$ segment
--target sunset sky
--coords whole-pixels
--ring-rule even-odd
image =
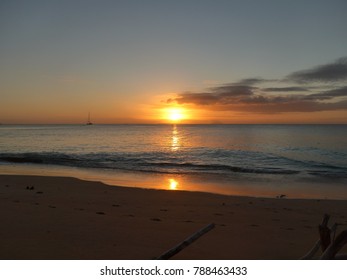
[[[180,1],[86,0],[34,1],[1,0],[0,7],[0,123],[85,123],[89,111],[94,123],[160,123],[174,121],[185,123],[347,123],[347,0],[305,0],[291,1],[269,0],[262,1],[238,0],[192,0]],[[170,115],[171,110],[179,110],[182,120]]]

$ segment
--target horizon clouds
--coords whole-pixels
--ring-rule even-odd
[[[293,72],[281,79],[266,79],[258,77],[254,78],[246,78],[239,81],[221,85],[206,90],[202,92],[186,92],[178,94],[175,98],[168,98],[165,103],[189,104],[200,106],[204,106],[206,109],[214,111],[235,111],[265,113],[298,112],[309,112],[343,110],[347,110],[347,57],[342,57],[330,63],[303,70]],[[259,85],[268,83],[276,83],[276,86],[261,87]],[[286,86],[277,86],[282,83],[286,83]]]

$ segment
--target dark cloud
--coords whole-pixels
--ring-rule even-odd
[[[228,111],[251,112],[259,113],[274,114],[288,112],[311,112],[326,111],[343,110],[347,110],[347,100],[342,101],[333,103],[324,103],[308,100],[289,100],[280,103],[268,100],[268,103],[256,104],[232,104],[225,106],[215,106],[209,109],[216,111]]]
[[[193,93],[189,93],[191,92],[180,94],[178,97],[169,99],[168,98],[167,103],[175,102],[179,104],[187,104],[204,105],[227,104],[237,102],[242,102],[246,97],[250,97],[254,95],[254,87],[248,86],[238,86],[230,84],[231,85],[224,85],[217,87],[211,88],[208,92]]]
[[[211,90],[221,96],[227,97],[228,96],[248,96],[253,94],[253,90],[257,88],[249,86],[241,85],[236,85],[230,84],[232,85],[225,85],[217,87],[212,88]]]
[[[339,59],[332,63],[318,66],[311,69],[294,72],[290,74],[286,77],[286,80],[298,83],[319,82],[334,82],[338,81],[347,80],[347,56]]]
[[[309,88],[305,87],[272,87],[268,88],[263,88],[262,91],[271,92],[296,92],[309,91]]]
[[[257,91],[257,88],[251,87],[221,86],[208,92],[200,93],[184,93],[179,95],[175,98],[168,99],[167,103],[203,105],[212,110],[223,111],[233,110],[236,111],[261,112],[266,113],[293,112],[308,112],[330,110],[336,110],[347,109],[347,100],[342,100],[336,101],[335,98],[347,97],[347,86],[314,94],[301,94],[273,95],[266,93]]]
[[[332,84],[326,84],[320,87],[312,85],[302,86],[273,87],[261,88],[254,86],[260,83],[272,81],[260,78],[250,78],[241,80],[235,83],[226,84],[216,87],[211,88],[203,92],[188,92],[179,94],[176,98],[167,99],[167,103],[190,104],[199,106],[203,105],[206,109],[220,111],[236,111],[266,113],[295,112],[310,112],[332,110],[347,110],[347,86],[343,85],[338,88],[334,88]],[[347,57],[338,60],[333,63],[317,67],[310,70],[306,70],[293,73],[286,77],[288,83],[288,77],[293,81],[297,82],[310,81],[331,81],[347,79]]]
[[[266,82],[271,81],[266,79],[260,78],[246,78],[248,79],[243,79],[237,82],[232,84],[233,85],[238,85],[249,86],[253,86],[257,84]]]
[[[212,105],[217,104],[219,99],[218,96],[216,96],[210,93],[185,93],[180,95],[176,98],[172,98],[167,100],[167,103],[171,103],[175,102],[179,104],[186,104],[205,105]]]
[[[333,99],[331,98],[340,97],[347,97],[347,86],[345,86],[343,87],[319,93],[313,94],[312,94],[305,96],[305,99],[324,100]]]

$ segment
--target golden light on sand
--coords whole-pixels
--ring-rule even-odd
[[[174,179],[170,178],[169,181],[169,189],[172,190],[177,190],[178,182]]]

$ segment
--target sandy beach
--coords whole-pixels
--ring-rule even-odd
[[[318,238],[318,227],[325,212],[331,215],[331,221],[344,224],[338,227],[338,232],[346,228],[347,220],[347,202],[339,200],[305,200],[227,196],[196,192],[153,190],[109,186],[102,183],[85,181],[73,178],[7,175],[0,175],[0,219],[1,223],[0,240],[0,259],[154,259],[209,223],[215,223],[216,227],[191,245],[176,255],[172,259],[298,259],[310,249]]]

